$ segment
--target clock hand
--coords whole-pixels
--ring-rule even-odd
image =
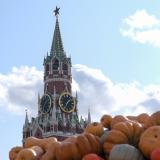
[[[45,101],[43,106],[47,106],[45,105],[50,101],[48,100],[46,101]],[[44,109],[46,109],[45,107]]]
[[[51,100],[47,99],[46,103],[49,103],[50,101]]]
[[[65,105],[66,108],[67,106],[70,101],[70,98]]]
[[[46,105],[47,101],[45,101],[44,103],[44,107]]]

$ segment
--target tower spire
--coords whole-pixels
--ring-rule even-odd
[[[56,9],[54,11],[56,18],[56,23],[54,32],[51,48],[51,52],[50,50],[52,57],[53,55],[55,56],[59,59],[63,58],[65,55],[63,47],[63,44],[60,31],[58,16],[59,14],[59,9],[61,9],[56,6]]]
[[[88,124],[92,123],[91,122],[91,118],[90,111],[90,107],[88,110]]]
[[[26,108],[25,110],[26,114],[25,121],[25,126],[29,124],[28,116],[28,112]]]

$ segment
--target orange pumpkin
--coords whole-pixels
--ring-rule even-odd
[[[148,126],[150,120],[150,116],[146,113],[143,113],[137,116],[137,121],[143,125],[144,125],[145,128],[148,128],[149,124]]]
[[[24,147],[18,146],[13,148],[12,148],[9,153],[9,159],[11,160],[15,160],[18,154],[23,148]]]
[[[114,125],[113,128],[114,129],[118,130],[125,134],[128,138],[129,139],[133,137],[133,123],[129,122],[125,121],[127,122],[120,122]]]
[[[153,113],[150,117],[150,124],[149,125],[151,126],[156,125],[160,125],[160,111]]]
[[[65,140],[61,142],[54,142],[49,144],[47,148],[46,153],[42,156],[40,160],[67,160],[72,159],[81,160],[83,156],[87,154],[92,153],[100,154],[102,150],[102,148],[100,142],[99,137],[93,135],[89,133],[85,133],[81,134],[76,137],[76,136],[68,138]]]
[[[126,135],[128,139],[128,143],[133,145],[136,146],[138,145],[140,137],[144,130],[143,126],[139,123],[134,121],[130,122],[132,121],[125,121],[127,122],[123,122],[117,123],[117,124],[113,126],[113,129],[119,130],[120,131]]]
[[[109,132],[103,145],[103,150],[106,155],[107,158],[107,154],[108,156],[113,147],[117,144],[129,143],[128,140],[127,136],[122,132],[118,130],[114,129],[113,129],[110,131]]]
[[[56,159],[57,160],[66,160],[77,159],[81,159],[81,155],[79,153],[78,149],[75,144],[76,143],[68,142],[65,142],[61,143],[59,147],[58,146],[55,153]]]
[[[85,137],[89,140],[87,141],[91,144],[89,145],[92,146],[92,151],[90,152],[94,153],[99,154],[102,152],[102,146],[100,142],[100,138],[91,134],[85,134]]]
[[[16,160],[39,160],[42,155],[44,152],[42,148],[38,146],[32,146],[34,147],[26,148],[22,149],[18,154]]]
[[[84,132],[93,134],[94,135],[99,137],[103,134],[104,130],[103,125],[101,123],[97,122],[93,122],[93,123],[88,124],[85,129]]]
[[[114,125],[120,122],[125,122],[130,120],[128,118],[121,115],[118,115],[114,117],[111,122],[111,127],[112,129]]]
[[[159,147],[160,147],[160,126],[154,126],[150,127],[144,131],[144,132],[141,136],[139,144],[139,147],[143,154],[148,158],[149,158],[153,150]]]
[[[47,150],[46,149],[49,144],[49,143],[56,142],[57,142],[57,139],[54,137],[52,137],[41,139],[34,137],[29,137],[25,140],[24,147],[27,148],[34,146],[38,146],[42,148],[43,150]]]
[[[78,135],[73,141],[72,137],[68,140],[65,141],[61,143],[60,147],[58,149],[57,148],[55,154],[57,159],[55,160],[67,160],[72,159],[81,160],[83,156],[89,153],[94,153],[99,154],[101,151],[101,145],[98,137],[93,135],[89,133],[84,133],[80,135]],[[71,149],[69,152],[68,149]]]
[[[137,121],[140,123],[144,123],[149,122],[147,121],[151,118],[150,117],[147,113],[143,113],[137,116]]]
[[[112,116],[108,115],[103,115],[100,120],[102,125],[103,125],[104,128],[106,128],[110,129],[111,127]]]
[[[144,132],[144,128],[143,127],[140,123],[131,121],[127,121],[125,122],[121,122],[117,123],[114,125],[112,130],[110,131],[109,132],[105,140],[103,147],[103,149],[106,155],[109,155],[110,152],[113,147],[117,144],[130,144],[136,146],[138,145],[141,134]]]
[[[81,155],[81,159],[85,154],[91,153],[91,149],[92,147],[89,142],[86,136],[82,135],[80,135],[77,137],[76,144],[76,145],[78,149],[79,153]]]
[[[56,160],[56,156],[55,155],[56,149],[60,146],[61,142],[53,142],[49,144],[48,145],[46,151],[42,156],[40,159],[41,160]]]
[[[131,143],[129,143],[137,147],[141,136],[145,129],[143,125],[137,122],[133,122],[133,127],[134,131],[133,129],[134,134],[133,132],[133,138]]]

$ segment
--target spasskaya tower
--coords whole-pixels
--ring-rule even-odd
[[[59,22],[59,9],[61,9],[57,7],[54,11],[56,20],[53,38],[51,46],[50,53],[46,55],[43,62],[44,68],[44,92],[42,96],[38,95],[38,112],[37,116],[29,121],[27,112],[26,110],[26,114],[25,123],[23,127],[23,142],[27,137],[34,136],[38,138],[43,138],[52,136],[57,137],[60,141],[72,135],[81,133],[86,125],[90,122],[90,117],[86,120],[82,119],[84,118],[79,119],[77,104],[78,100],[77,95],[73,96],[72,91],[72,77],[71,68],[72,64],[71,62],[71,58],[67,56],[64,50],[60,31]]]

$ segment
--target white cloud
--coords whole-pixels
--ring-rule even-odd
[[[143,86],[137,82],[132,82],[128,84],[124,83],[115,83],[106,76],[100,70],[87,67],[87,66],[78,64],[73,66],[73,87],[74,95],[76,90],[78,91],[78,106],[79,114],[85,116],[86,118],[87,114],[88,108],[90,108],[93,120],[99,120],[102,115],[106,113],[114,115],[117,114],[131,115],[135,115],[143,112],[152,113],[155,111],[159,110],[160,102],[160,85],[150,84],[152,85]],[[6,74],[0,74],[0,110],[3,107],[9,111],[16,114],[24,114],[25,108],[27,107],[32,115],[36,115],[34,114],[37,113],[37,96],[39,91],[42,95],[43,87],[43,72],[38,70],[34,67],[30,68],[26,66],[24,67],[16,68],[14,67],[10,73]]]
[[[128,17],[123,19],[122,22],[122,26],[120,30],[120,33],[124,36],[132,39],[133,40],[142,44],[147,44],[145,43],[152,45],[156,47],[160,47],[160,19],[158,19],[155,15],[151,15],[145,10],[137,10],[134,14]]]
[[[87,113],[88,107],[92,108],[91,109],[92,115],[95,119],[99,118],[105,113],[113,114],[114,115],[116,114],[135,115],[143,112],[152,113],[157,110],[160,105],[160,86],[156,85],[141,86],[138,82],[132,82],[128,84],[126,83],[114,83],[99,70],[91,68],[86,67],[88,66],[80,65],[75,65],[73,69],[73,77],[78,84],[80,89],[78,93],[79,93],[79,109],[81,113]]]
[[[30,68],[26,66],[23,66],[19,68],[13,67],[12,71],[6,75],[0,74],[0,107],[4,107],[8,110],[17,114],[23,114],[25,109],[26,108],[27,108],[32,112],[34,112],[36,108],[37,98],[37,94],[42,91],[42,81],[43,73],[42,71],[38,71],[35,67],[32,67]]]
[[[153,15],[149,15],[146,10],[137,10],[135,13],[127,18],[126,17],[123,21],[128,25],[133,28],[142,29],[149,28],[157,25],[158,27],[159,23],[159,20]]]

